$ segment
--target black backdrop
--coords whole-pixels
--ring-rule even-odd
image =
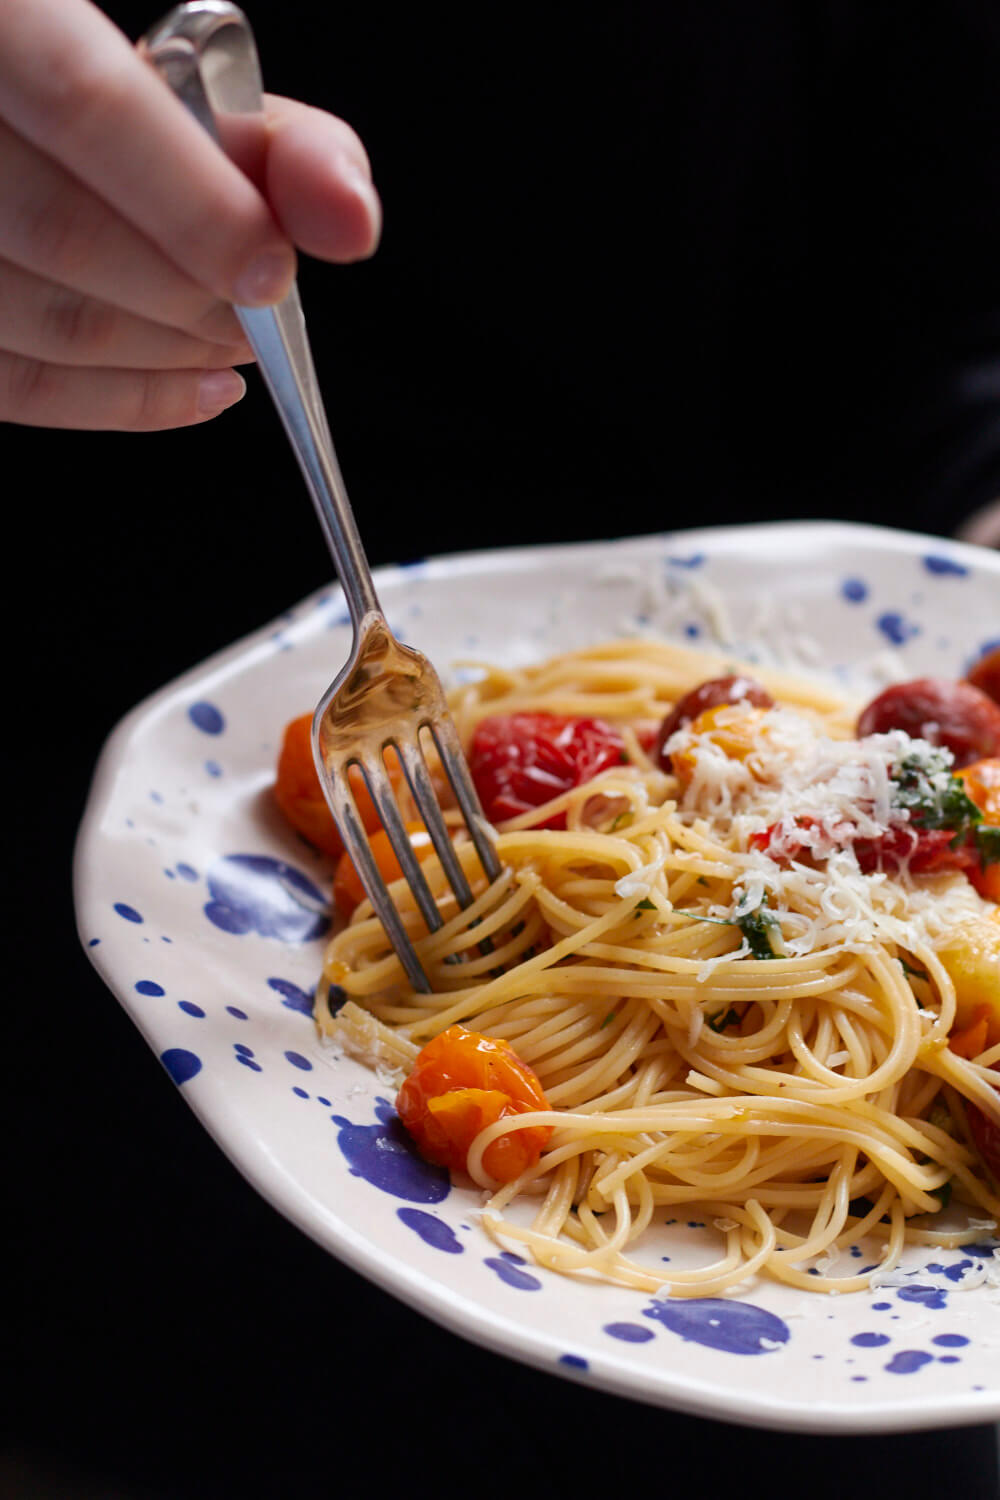
[[[251,8],[269,86],[343,113],[366,139],[387,210],[382,247],[369,265],[301,268],[302,293],[343,467],[373,564],[474,547],[640,533],[719,522],[829,515],[945,534],[1000,491],[1000,26],[995,5],[958,0],[946,9],[781,0],[410,8],[260,1]],[[70,853],[96,754],[118,717],[150,692],[323,584],[332,572],[295,467],[255,378],[243,404],[203,429],[156,436],[3,429],[10,564],[9,879],[14,1171],[13,1493],[85,1500],[374,1493],[560,1493],[570,1484],[668,1483],[706,1458],[749,1483],[755,1472],[813,1494],[872,1493],[898,1471],[915,1497],[950,1483],[972,1500],[997,1494],[995,1435],[989,1430],[870,1439],[795,1439],[674,1416],[527,1371],[445,1334],[338,1266],[255,1197],[204,1134],[77,947],[70,898]],[[133,38],[158,17],[133,0],[105,7]]]

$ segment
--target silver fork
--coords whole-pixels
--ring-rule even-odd
[[[459,905],[469,907],[474,896],[448,830],[421,743],[421,732],[429,732],[488,881],[498,878],[501,868],[438,676],[424,655],[394,638],[379,603],[332,442],[311,355],[298,290],[295,286],[276,308],[235,308],[302,470],[349,606],[354,635],[350,657],[315,709],[312,734],[314,758],[327,801],[366,892],[414,989],[427,993],[432,987],[372,854],[350,784],[349,769],[358,765],[424,922],[433,933],[444,921],[408,836],[385,761],[387,750],[397,754],[412,796]],[[222,116],[263,117],[262,82],[254,37],[244,13],[226,0],[195,0],[175,7],[142,41],[141,50],[196,119],[219,142]]]

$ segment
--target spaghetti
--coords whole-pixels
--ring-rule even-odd
[[[955,867],[919,868],[911,850],[867,869],[861,853],[914,815],[894,807],[899,767],[917,757],[929,783],[944,784],[925,744],[899,731],[854,739],[856,708],[816,683],[753,668],[764,699],[718,704],[656,743],[665,715],[699,683],[736,670],[730,661],[673,645],[628,639],[565,655],[520,671],[487,666],[451,696],[464,744],[497,715],[586,716],[613,725],[624,754],[596,776],[502,822],[495,836],[505,874],[487,890],[471,842],[455,840],[477,902],[460,913],[434,856],[423,867],[446,921],[429,935],[402,880],[391,886],[435,993],[412,992],[367,901],[329,942],[323,974],[342,1002],[336,1013],[317,1002],[319,1028],[397,1081],[409,1074],[424,1044],[456,1025],[508,1044],[539,1080],[547,1105],[488,1123],[471,1141],[465,1170],[490,1195],[481,1215],[486,1232],[554,1270],[676,1296],[719,1295],[757,1274],[813,1291],[853,1291],[893,1271],[907,1244],[952,1246],[979,1240],[1000,1216],[1000,1195],[972,1141],[967,1105],[1000,1125],[994,1066],[1000,1059],[1000,911]],[[717,1259],[683,1270],[642,1255],[641,1237],[656,1220],[682,1212],[708,1221],[722,1238]],[[532,1129],[545,1143],[537,1162],[499,1186],[482,1164],[494,1141]],[[985,1047],[963,1058],[948,1043],[977,996],[997,1008],[978,1033]],[[872,1241],[878,1270],[833,1274],[841,1254]],[[948,1191],[965,1207],[949,1228],[939,1214]]]

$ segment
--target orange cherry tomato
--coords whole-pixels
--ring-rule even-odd
[[[966,793],[983,814],[983,823],[993,826],[1000,826],[1000,757],[994,756],[977,761],[957,771],[956,775],[962,780]],[[965,872],[981,896],[1000,905],[1000,863],[993,863],[979,868],[972,867]]]
[[[305,714],[291,721],[286,727],[278,760],[274,793],[277,804],[289,823],[312,844],[336,860],[343,854],[343,844],[322,790],[314,763],[311,740],[312,714]],[[363,826],[370,833],[380,828],[380,821],[360,769],[353,765],[349,771],[350,784]],[[396,786],[402,774],[397,765],[389,762],[386,767],[391,782]]]
[[[754,750],[767,711],[761,707],[747,706],[742,703],[719,703],[702,711],[686,726],[690,733],[705,737],[731,759],[745,760]],[[673,771],[683,787],[687,787],[693,778],[696,765],[696,756],[692,750],[683,749],[672,753],[671,759]]]
[[[395,1108],[425,1159],[455,1170],[465,1170],[470,1146],[482,1129],[502,1118],[550,1108],[536,1074],[505,1041],[452,1025],[426,1045],[418,1055],[411,1072],[399,1091]],[[494,1181],[506,1184],[537,1163],[553,1128],[539,1125],[499,1136],[483,1153],[483,1167]]]
[[[948,1040],[949,1049],[965,1059],[973,1059],[981,1054],[987,1048],[993,1013],[990,1006],[983,1005],[976,1008],[972,1021],[961,1029],[950,1033]]]
[[[366,895],[361,880],[349,855],[343,851],[338,861],[334,875],[333,894],[338,910],[348,919]],[[385,829],[378,825],[376,831],[370,834],[370,847],[380,873],[387,884],[401,877],[403,873]],[[410,822],[405,825],[413,850],[421,861],[433,852],[433,843],[424,825],[420,822]]]

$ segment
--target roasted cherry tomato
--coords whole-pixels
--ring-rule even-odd
[[[722,703],[702,711],[688,726],[691,732],[706,738],[729,758],[735,760],[746,760],[756,747],[762,727],[765,709],[740,702],[736,704]],[[694,750],[679,750],[670,757],[672,769],[683,787],[687,787],[693,778],[697,761]]]
[[[662,721],[657,735],[653,758],[668,773],[672,768],[669,755],[664,750],[666,743],[675,732],[698,718],[705,711],[723,705],[744,703],[763,709],[774,707],[774,700],[765,688],[750,677],[743,675],[731,675],[705,681],[681,697]]]
[[[965,679],[982,691],[995,702],[1000,704],[1000,645],[984,654],[968,673]]]
[[[335,869],[333,888],[334,901],[342,915],[349,918],[366,894],[358,873],[349,855],[343,851]],[[399,879],[403,872],[384,827],[379,827],[370,836],[369,843],[379,871],[386,883]],[[421,822],[413,822],[405,824],[411,845],[421,861],[433,852],[433,844],[429,834]]]
[[[975,762],[963,768],[957,773],[962,781],[967,794],[983,814],[983,824],[987,826],[1000,826],[1000,755]],[[982,896],[1000,905],[1000,861],[971,868],[967,872],[970,880]]]
[[[950,829],[922,829],[909,825],[896,825],[876,837],[856,837],[856,826],[844,819],[829,832],[835,845],[853,848],[862,872],[868,874],[878,870],[897,871],[905,867],[912,873],[925,874],[957,869],[969,872],[978,864],[978,857],[971,847],[963,844],[953,848],[954,832]],[[807,815],[795,820],[794,828],[780,822],[751,835],[748,841],[750,847],[766,852],[778,861],[808,859],[817,842],[815,831],[819,825],[815,818]]]
[[[461,1026],[451,1026],[426,1045],[417,1056],[412,1071],[399,1091],[395,1105],[400,1118],[426,1160],[457,1170],[465,1170],[469,1147],[484,1127],[506,1117],[550,1108],[536,1074],[505,1041],[473,1032]],[[506,1184],[536,1164],[553,1131],[550,1126],[534,1126],[497,1137],[483,1153],[483,1167],[494,1181]]]
[[[957,768],[982,758],[1000,755],[1000,706],[971,682],[956,682],[932,678],[922,678],[891,686],[875,697],[860,714],[857,727],[858,738],[897,729],[952,751]]]
[[[967,1104],[966,1111],[972,1137],[985,1163],[995,1180],[1000,1184],[1000,1127],[975,1105]],[[994,1069],[1000,1072],[998,1065],[994,1064]],[[996,1087],[1000,1094],[1000,1082]]]
[[[600,719],[564,717],[546,713],[517,713],[487,717],[479,723],[473,735],[468,755],[471,773],[488,820],[497,824],[531,810],[588,781],[626,759],[623,741],[617,729]],[[565,828],[566,820],[564,812],[538,822],[537,827]]]
[[[312,714],[305,714],[291,721],[286,727],[278,760],[274,795],[279,808],[290,824],[312,844],[336,859],[343,853],[343,844],[319,782],[312,753],[311,736]],[[348,775],[362,825],[369,833],[381,825],[361,771],[352,765]],[[390,780],[397,781],[400,773],[392,765],[386,765]]]

